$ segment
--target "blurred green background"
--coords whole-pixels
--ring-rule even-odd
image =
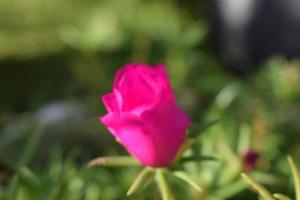
[[[169,176],[176,199],[233,200],[254,200],[256,196],[240,178],[239,173],[244,170],[243,154],[251,149],[259,154],[256,170],[249,172],[272,191],[294,194],[285,155],[291,154],[296,160],[300,160],[300,64],[297,60],[287,62],[284,58],[276,57],[265,63],[261,70],[252,76],[245,82],[231,76],[222,67],[209,43],[209,6],[206,1],[194,0],[187,1],[179,0],[63,0],[0,0],[0,92],[0,200],[71,199],[103,200],[118,199],[160,199],[159,192],[151,182],[139,192],[131,197],[126,197],[126,192],[140,168],[86,168],[87,161],[99,156],[127,155],[126,151],[118,144],[99,121],[97,116],[106,113],[100,99],[100,95],[111,90],[114,74],[118,68],[129,62],[137,62],[153,64],[162,63],[166,64],[179,104],[189,115],[194,122],[189,134],[199,134],[196,145],[187,154],[215,156],[219,161],[205,161],[185,164],[183,168],[205,189],[201,194],[175,179]],[[208,129],[201,131],[202,127],[215,120],[219,121]]]

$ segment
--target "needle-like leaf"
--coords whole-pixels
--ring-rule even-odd
[[[198,191],[201,192],[202,190],[202,189],[188,174],[182,171],[176,171],[172,174],[175,174],[173,175],[184,181],[194,188]]]
[[[264,200],[276,200],[270,192],[265,188],[261,185],[255,181],[250,177],[247,174],[243,173],[241,175],[243,179],[255,189],[260,195]]]
[[[273,194],[274,197],[279,200],[291,200],[291,198],[285,195],[277,193]]]
[[[88,163],[88,166],[92,167],[95,166],[108,166],[112,167],[113,166],[117,167],[126,166],[140,166],[140,164],[137,160],[132,157],[128,156],[114,156],[112,157],[101,157],[94,159]]]
[[[154,174],[154,169],[150,168],[144,168],[137,177],[131,186],[127,193],[128,197],[129,196],[131,195],[142,187]]]
[[[167,181],[165,175],[165,170],[163,169],[156,169],[156,177],[155,175],[156,181],[157,183],[160,191],[162,195],[162,199],[165,200],[171,200],[172,198],[171,192]]]
[[[189,138],[187,137],[184,142],[181,146],[177,153],[175,157],[174,162],[175,163],[182,157],[183,153],[189,149],[195,142],[196,140],[192,138]]]
[[[288,156],[288,162],[290,166],[292,173],[294,181],[296,197],[296,200],[300,200],[300,180],[298,170],[291,156]]]

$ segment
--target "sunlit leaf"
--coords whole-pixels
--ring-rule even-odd
[[[155,179],[158,185],[160,191],[162,195],[162,199],[165,200],[170,200],[172,199],[172,195],[166,178],[165,171],[164,169],[156,169],[156,172]]]
[[[292,199],[287,196],[283,194],[276,193],[272,195],[274,196],[274,197],[279,200],[290,200]]]
[[[288,156],[288,162],[290,166],[292,173],[294,181],[294,185],[296,194],[296,200],[300,200],[300,180],[298,170],[292,158],[293,157]]]
[[[186,172],[182,171],[176,171],[172,173],[174,174],[174,175],[180,179],[184,181],[194,188],[198,191],[201,192],[202,190],[202,188],[197,184],[195,180],[193,180],[193,178],[189,176]]]
[[[111,157],[100,157],[93,160],[88,163],[88,166],[92,167],[95,166],[112,166],[116,167],[127,166],[140,166],[140,164],[137,160],[130,156],[115,156]]]
[[[150,168],[144,168],[139,174],[131,186],[127,193],[128,196],[132,195],[132,194],[140,189],[154,174],[154,169]]]
[[[275,200],[272,194],[264,187],[255,181],[250,177],[247,174],[243,173],[241,175],[243,179],[257,191],[264,200]]]

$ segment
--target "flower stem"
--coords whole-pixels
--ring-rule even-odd
[[[172,199],[172,195],[166,178],[165,175],[165,170],[163,169],[156,169],[156,173],[155,178],[158,185],[160,191],[162,195],[162,199],[165,200],[170,200]]]

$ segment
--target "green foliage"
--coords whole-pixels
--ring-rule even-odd
[[[1,67],[0,80],[0,200],[71,199],[103,200],[118,199],[160,199],[160,190],[164,192],[168,197],[168,189],[176,199],[231,200],[252,200],[256,198],[247,188],[247,184],[239,175],[245,171],[243,156],[249,149],[257,152],[259,157],[254,171],[248,172],[254,180],[263,185],[270,191],[281,192],[271,198],[286,199],[281,193],[293,197],[293,187],[289,178],[290,171],[286,164],[286,155],[292,155],[296,163],[300,160],[300,105],[300,61],[287,61],[281,57],[273,58],[262,66],[262,70],[252,76],[245,82],[235,79],[222,70],[220,64],[208,44],[208,25],[203,13],[208,6],[206,2],[193,0],[186,2],[171,0],[160,1],[156,0],[43,0],[1,0],[0,5],[0,63]],[[180,167],[174,165],[171,171],[176,172],[177,178],[168,172],[162,171],[144,184],[139,190],[127,198],[126,192],[141,169],[139,166],[118,168],[100,167],[94,168],[86,167],[89,161],[98,156],[124,156],[123,164],[128,162],[137,164],[126,159],[127,154],[119,144],[113,140],[97,119],[104,111],[98,96],[110,90],[115,70],[129,62],[143,62],[151,64],[165,63],[180,106],[189,113],[193,123],[188,135],[194,138],[193,146],[183,154]],[[64,121],[41,123],[45,116],[39,113],[47,104],[58,101],[82,107],[81,111],[72,109]],[[161,184],[161,190],[152,185],[154,180]],[[162,182],[168,180],[169,188]],[[195,186],[189,187],[185,182]],[[199,10],[195,5],[199,2]],[[197,191],[201,186],[202,192]]]
[[[261,197],[265,200],[277,200],[275,199],[282,200],[290,200],[291,198],[283,194],[276,193],[272,195],[266,188],[258,183],[246,174],[242,173],[242,175],[241,175],[246,182],[252,186]],[[300,179],[298,170],[293,160],[289,155],[287,159],[290,167],[291,173],[292,171],[292,176],[294,180],[294,185],[296,197],[294,198],[297,200],[299,199],[300,185]]]

